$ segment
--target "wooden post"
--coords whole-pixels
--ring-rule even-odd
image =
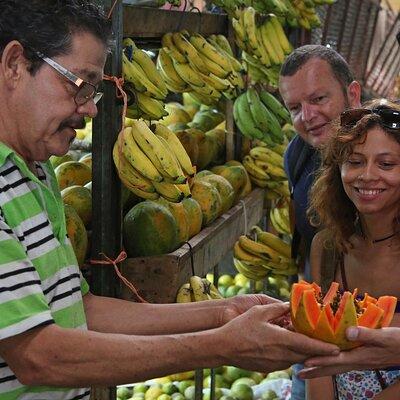
[[[98,115],[93,122],[93,173],[92,192],[93,214],[91,259],[102,259],[100,252],[113,259],[117,257],[121,249],[121,187],[113,166],[112,151],[113,145],[121,128],[121,107],[116,100],[116,87],[112,82],[104,81],[104,96],[98,106]],[[121,77],[122,24],[122,2],[117,2],[111,16],[115,42],[106,64],[105,75]],[[92,265],[91,291],[95,294],[116,297],[119,291],[116,276],[112,265]],[[116,388],[92,388],[91,400],[116,400]],[[104,8],[109,11],[114,2],[110,0],[103,0]]]

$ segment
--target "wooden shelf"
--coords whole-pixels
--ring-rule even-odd
[[[197,235],[191,238],[189,242],[193,250],[193,259],[195,275],[203,276],[208,272],[232,249],[235,242],[245,230],[245,215],[247,220],[247,230],[263,218],[264,190],[257,188],[244,198],[242,202],[238,204],[221,216],[209,226],[205,228]],[[178,288],[184,283],[188,281],[192,273],[190,247],[185,243],[183,246],[171,253],[159,256],[131,258],[124,261],[121,265],[121,271],[124,276],[135,285],[139,292],[147,301],[155,303],[167,303],[174,302]],[[135,299],[129,289],[123,284],[122,297],[129,300]]]
[[[191,32],[197,32],[207,36],[213,34],[226,34],[228,30],[228,19],[226,14],[218,14],[191,12],[186,12],[171,10],[156,9],[148,7],[136,7],[129,5],[123,5],[123,34],[125,37],[142,38],[155,38],[160,39],[162,35],[168,32],[174,32],[178,30],[187,30]]]

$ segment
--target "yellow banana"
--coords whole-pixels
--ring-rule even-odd
[[[175,69],[178,74],[185,82],[191,86],[197,86],[201,87],[205,86],[205,84],[198,75],[198,72],[193,69],[190,63],[180,63],[173,60],[173,65]]]
[[[173,86],[180,88],[178,89],[183,89],[187,88],[187,84],[177,73],[175,69],[171,58],[165,50],[164,48],[160,48],[157,60],[157,65],[160,70],[166,79],[173,84]]]
[[[267,245],[288,259],[292,258],[291,257],[291,246],[278,237],[278,236],[266,231],[263,231],[259,226],[255,226],[251,229],[256,232],[257,236],[257,240]]]
[[[227,36],[225,36],[221,34],[217,34],[219,35],[215,35],[215,40],[216,42],[219,46],[221,48],[227,53],[231,56],[234,57],[233,51],[232,50],[231,45],[226,37]]]
[[[187,198],[192,197],[191,190],[190,192],[190,187],[188,182],[187,182],[183,184],[175,184],[179,190],[183,192],[185,198]]]
[[[221,96],[221,92],[206,83],[205,84],[205,85],[201,87],[189,84],[193,90],[195,92],[202,95],[203,96],[208,96],[212,98],[213,99],[218,100]]]
[[[270,247],[262,243],[256,242],[244,235],[239,236],[239,243],[242,248],[247,251],[260,257],[264,257],[274,262],[280,262],[280,257],[278,253]]]
[[[270,164],[268,168],[268,173],[271,177],[273,179],[283,180],[287,180],[287,176],[283,168],[272,164]]]
[[[156,191],[153,185],[150,180],[143,176],[131,165],[122,152],[122,148],[119,147],[118,141],[114,144],[113,151],[113,158],[119,177],[123,179],[131,185],[136,187],[144,192],[153,193]]]
[[[154,131],[156,135],[164,138],[167,142],[171,150],[172,150],[176,157],[183,170],[187,175],[192,176],[195,174],[195,170],[193,167],[191,160],[182,144],[178,138],[175,133],[165,126],[157,122],[154,126]]]
[[[238,241],[237,241],[234,246],[233,253],[235,258],[236,258],[242,261],[248,262],[254,265],[262,265],[265,263],[265,259],[263,259],[253,254],[248,252],[241,247]]]
[[[125,82],[130,82],[134,87],[137,92],[146,92],[146,88],[143,83],[144,71],[140,70],[136,65],[133,65],[125,55],[123,52],[122,61],[122,72]]]
[[[168,93],[166,86],[164,81],[160,75],[153,61],[149,55],[143,50],[138,48],[132,39],[125,39],[123,42],[124,46],[129,46],[132,50],[132,60],[138,63],[145,73],[147,78],[161,91],[165,98]]]
[[[253,176],[249,174],[250,179],[252,183],[253,183],[257,186],[263,188],[265,188],[269,187],[269,182],[268,180],[258,179]]]
[[[202,74],[199,72],[198,74],[203,81],[208,85],[214,88],[215,90],[220,91],[224,91],[228,89],[231,85],[230,81],[228,79],[224,79],[220,78],[212,73],[208,75]]]
[[[186,182],[186,178],[184,175],[182,170],[176,161],[174,156],[170,151],[150,129],[143,120],[137,120],[133,122],[132,131],[132,136],[138,145],[153,163],[156,167],[160,168],[159,171],[162,175],[165,175],[172,179],[175,183],[182,183]]]
[[[269,179],[269,175],[261,168],[255,164],[254,160],[248,155],[246,155],[243,159],[242,161],[243,165],[249,174],[251,175],[257,179],[265,180]]]
[[[274,49],[276,54],[278,55],[280,62],[282,64],[285,58],[285,54],[280,44],[279,37],[278,37],[271,20],[269,19],[264,23],[265,27],[266,28],[264,28],[269,37],[271,43]]]
[[[228,77],[231,71],[232,70],[228,70],[228,71],[224,69],[218,64],[204,55],[200,53],[200,56],[202,59],[207,68],[207,72],[206,74],[212,73],[218,77],[222,79],[224,79]]]
[[[202,278],[203,283],[208,295],[212,298],[210,299],[223,299],[223,297],[219,291],[215,286],[213,283],[209,282],[206,278]]]
[[[195,47],[197,51],[216,63],[223,69],[229,73],[231,70],[231,65],[228,58],[221,53],[218,49],[206,40],[202,35],[198,34],[194,34],[190,36],[190,43]]]
[[[169,114],[164,107],[164,103],[156,98],[153,98],[143,93],[136,93],[137,100],[137,104],[140,110],[141,110],[148,116],[152,119],[158,120]]]
[[[278,211],[277,208],[271,208],[269,216],[270,216],[270,220],[274,228],[278,233],[290,235],[291,234],[289,226],[285,226],[285,224],[282,220],[281,216]]]
[[[138,146],[132,135],[132,126],[124,129],[120,135],[123,135],[117,140],[121,140],[121,145],[123,154],[130,163],[134,167],[144,176],[152,181],[160,182],[164,179],[163,177],[143,151]]]
[[[244,28],[237,19],[233,18],[232,18],[231,22],[236,36],[240,41],[245,42],[247,41],[247,36],[246,32]]]
[[[250,152],[251,157],[255,159],[256,160],[260,160],[279,167],[283,168],[284,161],[282,155],[266,147],[265,147],[258,146],[251,149]]]
[[[249,279],[251,279],[255,281],[258,281],[263,279],[268,276],[268,272],[269,272],[267,268],[257,269],[253,266],[235,258],[232,260],[234,261],[234,265],[238,272],[242,274]]]
[[[272,14],[267,15],[269,16],[270,20],[275,31],[276,36],[278,39],[281,47],[285,54],[289,54],[293,51],[293,47],[289,41],[283,28],[276,15]]]
[[[187,303],[191,302],[191,293],[192,291],[189,283],[184,283],[179,289],[177,293],[176,300],[177,303]]]
[[[178,203],[185,197],[184,193],[178,188],[178,186],[172,183],[163,181],[164,182],[152,182],[154,186],[156,191],[163,197],[167,200],[171,202]]]
[[[181,32],[176,32],[172,34],[173,41],[182,54],[183,53],[192,65],[194,65],[197,70],[205,74],[208,72],[206,67],[196,48],[189,42]]]
[[[225,48],[221,47],[219,43],[218,43],[216,39],[211,39],[213,40],[208,39],[220,53],[229,60],[232,71],[239,72],[243,69],[242,65],[239,60],[236,59],[232,54],[225,50]]]
[[[270,37],[269,38],[269,33],[267,29],[267,24],[265,23],[260,27],[261,33],[262,43],[268,54],[272,64],[278,65],[282,63],[283,59],[282,61],[279,56],[276,52],[274,46],[272,45],[272,41]]]
[[[162,45],[162,46],[170,57],[177,62],[182,63],[186,63],[189,61],[188,60],[185,55],[183,55],[180,51],[175,45],[173,41],[172,34],[173,33],[169,32],[165,34],[164,34],[161,41]]]
[[[121,179],[121,182],[133,193],[137,196],[144,199],[151,200],[156,200],[159,198],[159,194],[156,192],[152,193],[146,192],[142,190],[137,187],[133,186],[130,185],[129,182],[125,182],[124,179]]]
[[[257,57],[261,57],[260,49],[259,48],[260,44],[258,42],[256,32],[256,27],[255,16],[256,12],[253,7],[245,7],[243,14],[243,20],[244,28],[247,34],[248,38],[248,42],[253,54],[257,56]]]
[[[260,28],[256,28],[256,35],[258,43],[259,43],[260,61],[265,67],[270,67],[272,63],[268,53],[263,45],[262,32]]]
[[[227,78],[232,85],[240,89],[244,89],[245,85],[242,75],[238,73],[231,73]]]
[[[202,301],[207,300],[209,299],[205,290],[204,284],[202,280],[199,276],[191,276],[190,279],[190,285],[192,289],[195,301]]]

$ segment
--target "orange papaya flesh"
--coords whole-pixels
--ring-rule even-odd
[[[370,328],[378,328],[389,325],[393,316],[397,303],[397,299],[392,296],[383,296],[377,299],[366,294],[362,300],[355,300],[355,296],[358,291],[340,293],[338,290],[339,284],[334,281],[324,298],[322,296],[320,287],[314,283],[312,284],[304,281],[300,281],[292,286],[291,298],[290,299],[292,323],[296,331],[315,338],[338,345],[343,350],[350,349],[361,344],[348,341],[346,337],[346,329],[351,326],[364,326]]]
[[[332,283],[328,291],[325,295],[323,299],[323,304],[325,305],[331,303],[332,301],[335,297],[336,296],[339,289],[339,284],[336,282],[332,282]]]
[[[291,299],[290,301],[291,305],[291,309],[295,317],[297,311],[298,305],[299,305],[302,298],[303,291],[309,289],[311,285],[308,283],[304,281],[299,281],[301,282],[295,283],[292,286],[291,295]]]
[[[397,298],[393,296],[381,296],[377,301],[376,305],[382,309],[383,309],[384,313],[381,321],[379,327],[385,327],[389,326],[393,317],[396,308],[397,302]]]
[[[367,327],[372,328],[376,328],[380,322],[384,314],[384,310],[372,303],[370,303],[360,317],[358,317],[357,324],[359,326]]]

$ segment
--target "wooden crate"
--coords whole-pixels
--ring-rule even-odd
[[[203,277],[211,269],[232,249],[235,242],[245,230],[245,214],[248,230],[263,218],[264,189],[256,188],[243,201],[232,208],[203,230],[189,241],[192,248],[194,273]],[[139,292],[147,301],[155,303],[165,303],[174,302],[178,288],[184,283],[188,281],[192,273],[190,246],[186,244],[171,253],[159,256],[130,258],[121,263],[121,271],[124,276],[135,285]],[[122,298],[130,300],[136,299],[125,284],[122,289]]]

